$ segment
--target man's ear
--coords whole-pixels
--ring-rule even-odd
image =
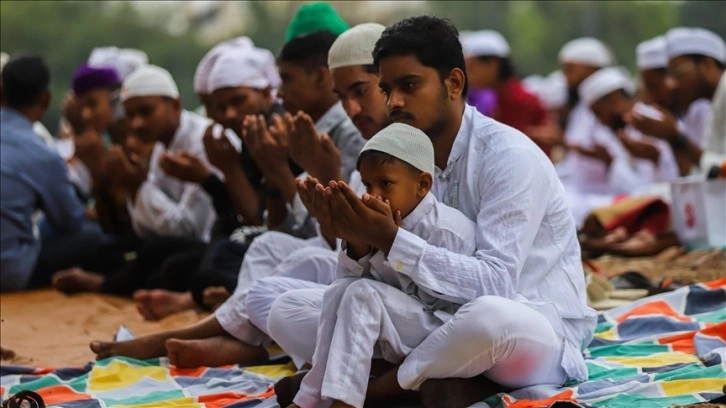
[[[453,68],[447,77],[444,81],[448,90],[450,99],[455,100],[461,99],[464,89],[466,82],[466,75],[462,69],[458,68]]]
[[[315,82],[317,85],[323,87],[319,89],[326,89],[325,87],[333,88],[332,81],[332,76],[329,69],[326,65],[320,65],[314,69],[313,73]]]
[[[43,112],[46,112],[50,105],[52,98],[52,94],[50,90],[46,90],[42,96],[40,102],[41,105],[43,109]]]
[[[170,105],[174,112],[180,112],[182,107],[180,98],[172,99],[174,98],[170,99]]]
[[[426,172],[422,172],[419,174],[418,185],[418,189],[417,194],[419,198],[422,198],[432,189],[433,179],[431,174]]]

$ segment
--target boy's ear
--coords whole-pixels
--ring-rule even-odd
[[[419,183],[418,194],[419,198],[423,198],[430,190],[432,187],[433,179],[431,173],[421,172],[419,175],[418,185]]]

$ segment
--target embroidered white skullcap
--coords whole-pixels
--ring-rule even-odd
[[[532,92],[535,93],[546,109],[551,110],[562,108],[566,104],[568,95],[567,88],[567,84],[564,75],[558,70],[545,77],[538,75],[534,75],[527,77],[522,80],[523,85]]]
[[[668,56],[666,50],[666,41],[664,36],[659,36],[649,40],[644,41],[637,45],[636,50],[636,54],[637,66],[639,70],[659,69],[666,68],[668,64]]]
[[[481,30],[479,31],[465,31],[460,34],[460,39],[464,55],[467,57],[493,56],[503,58],[509,58],[511,50],[507,40],[499,32],[491,30]]]
[[[251,39],[247,37],[238,37],[219,43],[214,47],[202,58],[195,71],[193,82],[193,87],[196,94],[208,94],[212,92],[209,89],[209,77],[215,63],[222,53],[229,49],[241,49],[252,48],[254,45]]]
[[[667,53],[669,58],[673,58],[685,55],[696,54],[710,57],[722,63],[726,63],[726,45],[720,36],[708,30],[700,28],[692,28],[680,27],[671,29],[666,33]]]
[[[131,73],[140,67],[148,64],[149,60],[147,54],[141,50],[129,48],[123,49],[115,47],[97,47],[92,50],[88,60],[88,65],[95,68],[108,67],[114,68],[119,76],[122,80],[129,76]]]
[[[277,69],[274,55],[266,49],[254,48],[228,48],[222,53],[214,64],[209,76],[208,85],[209,93],[222,88],[235,87],[246,87],[258,89],[275,88],[279,87],[281,81]]]
[[[414,167],[424,172],[434,175],[434,149],[431,141],[427,135],[422,131],[409,125],[401,123],[393,123],[376,134],[366,143],[360,153],[362,153],[368,150],[383,152],[409,164]]]
[[[580,84],[578,90],[581,100],[589,106],[596,102],[605,96],[618,90],[622,90],[631,95],[635,93],[635,86],[628,73],[623,67],[608,67],[599,70],[591,75]]]
[[[615,62],[613,54],[606,45],[597,39],[589,37],[575,39],[570,41],[563,46],[559,53],[559,61],[562,63],[573,63],[596,67],[600,68],[613,65]]]
[[[364,23],[351,28],[340,34],[330,48],[328,55],[328,66],[331,70],[336,68],[348,66],[373,65],[373,59],[372,53],[376,43],[385,29],[385,26],[375,23]]]
[[[167,97],[175,99],[179,98],[179,92],[177,86],[170,73],[166,70],[160,67],[153,65],[146,65],[139,68],[126,78],[123,83],[121,96],[124,101],[130,98],[146,96],[158,96]]]

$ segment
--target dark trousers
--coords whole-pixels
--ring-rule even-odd
[[[236,287],[239,273],[244,256],[249,246],[249,243],[242,244],[232,240],[222,239],[209,245],[204,255],[199,268],[192,277],[189,289],[197,306],[203,309],[207,309],[203,302],[203,295],[204,291],[207,287],[218,286],[222,286],[226,288],[229,293],[233,293]]]
[[[197,239],[177,237],[156,237],[143,240],[138,250],[136,258],[120,270],[105,277],[101,289],[103,293],[122,295],[130,295],[138,289],[149,289],[158,288],[182,292],[188,290],[191,278],[198,268],[204,254],[207,244]]]
[[[69,234],[59,234],[55,233],[44,238],[41,243],[41,250],[34,270],[29,281],[27,288],[31,289],[50,286],[52,274],[58,271],[74,267],[82,267],[87,268],[93,265],[98,258],[98,248],[110,242],[110,237],[106,236],[97,224],[89,221],[84,223],[80,230]],[[117,262],[119,259],[109,260],[109,262]]]

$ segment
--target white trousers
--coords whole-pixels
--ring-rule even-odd
[[[257,281],[264,278],[277,275],[290,276],[328,283],[334,281],[337,253],[327,248],[321,238],[314,238],[306,240],[293,237],[287,234],[271,231],[258,236],[250,245],[240,269],[237,286],[233,295],[214,312],[216,318],[225,331],[241,341],[251,345],[261,345],[269,340],[266,330],[266,324],[258,325],[251,320],[253,315],[259,321],[266,322],[272,301],[250,290]]]
[[[425,312],[422,303],[394,287],[378,281],[362,278],[346,278],[337,280],[325,290],[322,311],[318,326],[317,341],[312,368],[305,377],[294,402],[304,408],[328,406],[333,400],[340,400],[356,407],[363,407],[374,350],[383,358],[392,363],[399,363],[420,343],[443,322],[429,312]]]
[[[448,321],[436,329],[408,354],[399,368],[398,375],[399,384],[402,388],[416,390],[425,379],[450,378],[469,378],[482,374],[496,383],[513,388],[521,388],[538,384],[551,384],[560,385],[567,380],[567,375],[561,366],[564,340],[556,335],[551,325],[544,316],[532,308],[509,299],[493,296],[482,296],[465,305]],[[323,307],[324,289],[305,289],[286,292],[274,302],[268,320],[268,329],[272,338],[288,352],[304,358],[312,363],[315,346],[311,337],[301,338],[314,330],[303,326],[318,321]],[[335,362],[346,365],[347,360]]]

